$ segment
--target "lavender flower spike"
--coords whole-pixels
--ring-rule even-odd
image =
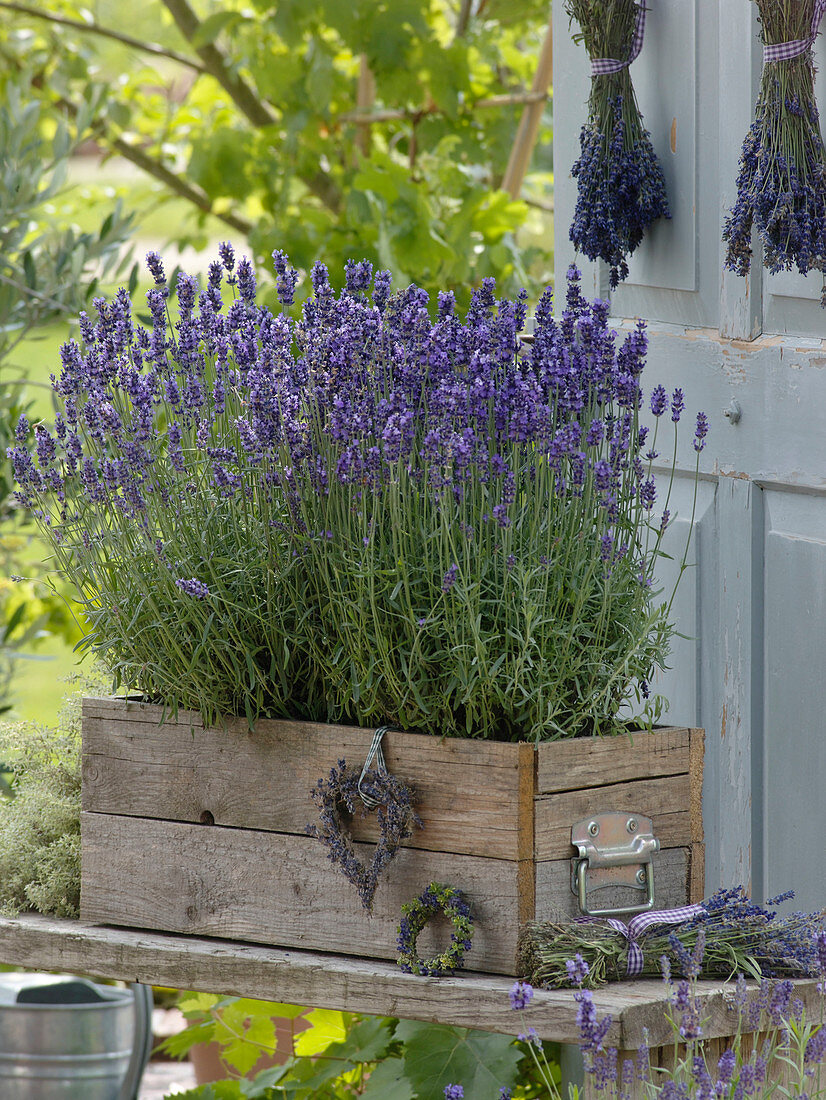
[[[524,1009],[529,1005],[533,998],[534,994],[533,988],[529,983],[521,981],[516,981],[510,991],[509,996],[511,1008],[516,1011]]]

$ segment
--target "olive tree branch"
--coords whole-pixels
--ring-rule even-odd
[[[241,112],[253,126],[260,129],[277,124],[279,119],[272,107],[258,96],[251,86],[241,77],[234,73],[223,51],[212,42],[192,47],[200,58],[206,70],[224,89]],[[335,214],[341,209],[342,196],[339,189],[327,173],[320,170],[310,175],[303,175],[299,177],[308,189]],[[185,39],[192,44],[201,26],[201,22],[187,0],[162,0]]]
[[[207,72],[206,68],[197,61],[174,50],[166,48],[154,43],[146,42],[91,21],[85,22],[35,8],[28,5],[10,0],[0,0],[0,8],[15,12],[110,39],[143,52],[172,60],[197,72],[203,74]]]

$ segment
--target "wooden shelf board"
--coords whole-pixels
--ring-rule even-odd
[[[0,918],[0,962],[20,967],[81,973],[133,982],[430,1021],[513,1034],[534,1027],[540,1037],[567,1043],[577,1043],[576,1006],[572,990],[537,991],[529,1008],[518,1015],[509,1008],[508,994],[513,979],[462,972],[453,977],[435,979],[403,974],[393,963],[220,940],[125,929],[27,915],[16,918]],[[599,1017],[609,1012],[614,1018],[605,1043],[631,1051],[642,1041],[642,1029],[647,1027],[652,1048],[669,1041],[672,1033],[663,1016],[664,986],[658,979],[614,984],[593,992]],[[721,982],[701,982],[700,986],[707,1019],[704,1034],[710,1038],[734,1033],[737,1015],[731,1003],[731,986]],[[797,982],[796,995],[812,1006],[818,998],[815,981]]]

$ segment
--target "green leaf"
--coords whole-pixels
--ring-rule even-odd
[[[192,1047],[198,1044],[211,1042],[214,1034],[214,1021],[209,1020],[198,1023],[191,1023],[179,1033],[169,1036],[160,1044],[159,1048],[173,1058],[180,1059],[186,1056]]]
[[[347,1036],[343,1013],[337,1010],[313,1009],[307,1014],[306,1019],[312,1026],[297,1037],[294,1045],[296,1055],[302,1057],[310,1057],[323,1053],[332,1043],[339,1043]]]
[[[233,1080],[215,1082],[181,1093],[175,1093],[175,1100],[243,1100],[244,1095],[241,1089],[241,1083]]]
[[[401,1021],[396,1029],[396,1038],[405,1042],[404,1061],[406,1074],[419,1096],[435,1097],[441,1095],[448,1083],[463,1085],[466,1100],[487,1100],[498,1093],[501,1086],[514,1084],[516,1068],[521,1056],[512,1039],[507,1036],[412,1021]]]
[[[223,10],[215,13],[204,20],[200,25],[191,40],[192,47],[197,49],[213,43],[220,33],[228,30],[244,20],[244,16],[239,12]]]
[[[405,1067],[403,1061],[399,1058],[388,1058],[378,1064],[370,1074],[367,1085],[362,1094],[365,1100],[414,1100],[416,1095],[411,1082],[405,1074]]]

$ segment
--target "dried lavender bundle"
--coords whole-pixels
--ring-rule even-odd
[[[659,976],[666,967],[687,977],[728,978],[740,973],[753,977],[814,977],[821,973],[816,936],[823,923],[823,913],[793,913],[783,918],[751,901],[741,886],[728,890],[722,889],[700,905],[701,913],[679,926],[655,925],[637,941],[643,960],[633,977]],[[561,987],[571,985],[567,962],[578,955],[589,965],[584,984],[592,988],[628,977],[629,938],[605,921],[587,921],[568,923],[545,921],[528,923],[520,937],[520,966],[534,986]],[[771,906],[790,899],[794,894],[790,892],[768,901]]]
[[[569,235],[576,248],[592,260],[601,259],[610,265],[610,284],[613,289],[628,275],[628,257],[640,243],[648,226],[659,217],[670,217],[663,174],[638,107],[628,67],[641,48],[644,9],[633,0],[565,0],[568,14],[579,22],[581,30],[574,41],[583,41],[592,62],[592,81],[587,121],[580,135],[581,154],[571,170],[578,183],[576,208]]]
[[[756,228],[763,244],[763,263],[772,273],[795,268],[803,275],[814,269],[826,273],[826,158],[814,90],[812,47],[826,4],[826,0],[757,0],[764,44],[764,67],[753,123],[744,141],[737,184],[737,199],[726,220],[722,239],[728,244],[724,266],[742,276],[750,269],[752,227]],[[826,281],[820,302],[826,309]]]

